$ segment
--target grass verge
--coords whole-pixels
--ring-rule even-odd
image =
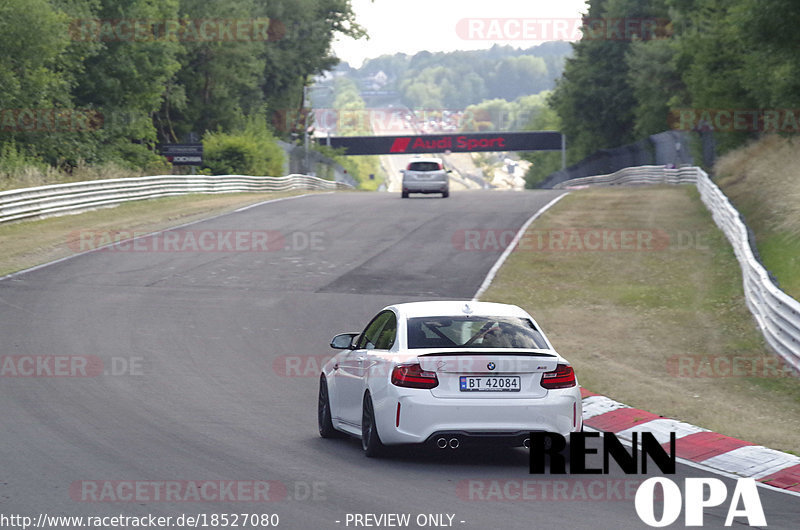
[[[285,192],[267,193],[239,193],[212,195],[196,194],[130,202],[111,208],[104,208],[75,215],[67,215],[38,220],[22,221],[0,225],[0,276],[22,270],[68,256],[77,252],[75,242],[78,233],[82,230],[102,231],[151,232],[165,229],[227,212],[266,200],[309,193],[303,190]]]
[[[745,147],[729,153],[720,159],[715,167],[718,177],[718,184],[742,214],[755,235],[756,245],[765,266],[778,281],[781,288],[792,297],[800,300],[800,139],[768,136]]]
[[[571,193],[533,223],[517,249],[509,257],[483,299],[518,304],[535,316],[560,353],[572,362],[583,387],[632,406],[773,448],[800,454],[800,380],[784,371],[765,343],[744,302],[740,270],[732,250],[692,187],[644,187],[588,190]]]

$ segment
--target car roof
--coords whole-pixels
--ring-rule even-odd
[[[410,318],[428,316],[461,316],[466,315],[503,317],[501,316],[531,318],[524,310],[515,305],[467,300],[456,300],[452,301],[428,301],[397,304],[386,308],[396,310],[401,317]]]
[[[430,162],[441,163],[443,162],[441,158],[435,157],[414,157],[410,162],[410,163],[419,162]]]

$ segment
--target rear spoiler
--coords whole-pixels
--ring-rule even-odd
[[[491,355],[519,356],[530,357],[556,357],[560,356],[553,350],[545,349],[494,348],[468,348],[464,349],[456,348],[448,348],[444,349],[418,349],[417,357],[438,356],[453,356],[476,355],[484,356]],[[407,352],[412,353],[417,349],[411,349]]]

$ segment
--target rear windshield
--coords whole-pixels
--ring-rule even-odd
[[[420,161],[416,162],[411,162],[408,166],[408,170],[415,171],[437,171],[442,169],[440,164],[436,162],[431,162]]]
[[[511,348],[544,349],[548,348],[543,337],[530,320],[516,317],[477,317],[460,316],[456,317],[421,317],[408,319],[407,325],[408,347],[413,349],[426,348]]]

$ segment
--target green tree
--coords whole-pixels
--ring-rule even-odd
[[[13,149],[23,151],[34,157],[38,156],[50,164],[61,164],[79,159],[91,160],[96,157],[94,135],[85,131],[97,126],[97,120],[73,119],[81,116],[85,118],[90,114],[72,112],[76,104],[72,92],[83,71],[82,59],[97,53],[98,45],[91,43],[84,43],[71,39],[70,22],[74,17],[91,15],[91,3],[41,0],[6,0],[0,6],[0,108],[3,112],[0,128],[0,144],[14,144]],[[50,109],[64,109],[64,116],[70,117],[58,127],[49,121]],[[35,120],[30,119],[31,113],[37,116]]]
[[[740,0],[739,5],[731,10],[731,22],[741,29],[743,45],[751,51],[743,56],[742,82],[760,106],[766,108],[796,108],[800,102],[800,35],[797,30],[800,25],[800,10],[795,0]]]
[[[561,163],[562,157],[561,152],[552,152],[536,151],[534,152],[525,152],[520,154],[521,158],[531,163],[531,165],[525,175],[526,188],[534,188],[550,174],[561,169]],[[539,107],[539,112],[532,117],[525,130],[538,131],[560,131],[562,126],[558,115],[555,110],[547,105]]]
[[[204,131],[217,129],[232,130],[242,126],[246,115],[259,109],[264,99],[259,84],[264,66],[264,58],[260,57],[263,47],[269,44],[257,38],[248,40],[248,33],[243,32],[232,40],[218,40],[184,39],[181,43],[180,68],[167,84],[160,111],[156,118],[161,138],[169,142],[179,142],[191,131],[201,135]],[[252,0],[231,0],[224,3],[195,0],[181,0],[178,15],[188,21],[195,20],[246,21],[250,27],[255,18],[256,8]]]
[[[69,80],[66,76],[66,69],[69,65],[65,60],[66,51],[70,43],[67,30],[68,19],[65,13],[59,12],[46,0],[8,0],[0,4],[0,94],[1,108],[32,108],[37,106],[58,104],[66,106],[71,104]]]
[[[633,42],[626,56],[626,65],[628,69],[628,82],[632,90],[635,101],[634,118],[634,134],[638,139],[661,132],[668,128],[670,111],[685,106],[688,96],[676,63],[677,50],[674,41],[663,39]]]
[[[262,110],[248,117],[243,128],[233,132],[208,132],[203,136],[204,154],[204,167],[214,175],[231,174],[237,174],[261,176],[280,176],[283,170],[284,160],[283,150],[279,147],[267,124],[266,111]]]
[[[569,159],[574,163],[598,149],[617,146],[634,141],[636,137],[635,131],[637,100],[630,80],[628,63],[626,59],[632,42],[651,37],[648,29],[640,27],[635,31],[619,36],[607,33],[595,34],[589,30],[575,46],[573,57],[567,60],[562,78],[558,82],[550,103],[557,112],[562,122],[562,127],[569,140]],[[667,11],[663,0],[651,0],[644,2],[633,0],[590,0],[588,15],[589,20],[650,19],[666,16]]]
[[[261,13],[275,21],[283,30],[274,42],[270,42],[263,50],[264,68],[261,78],[261,89],[269,109],[280,112],[288,113],[300,111],[302,104],[302,90],[311,76],[318,75],[333,68],[339,61],[333,54],[331,45],[336,35],[357,39],[366,37],[366,31],[356,23],[350,0],[255,0]]]
[[[489,88],[493,94],[500,98],[511,100],[523,95],[537,93],[548,88],[547,67],[545,62],[541,57],[525,56],[505,58],[496,65],[488,82]]]
[[[407,106],[418,109],[462,109],[489,99],[501,99],[512,100],[524,95],[534,94],[553,87],[554,81],[560,74],[565,56],[570,53],[569,43],[555,42],[532,47],[525,50],[496,45],[488,50],[459,51],[434,53],[424,51],[411,56],[400,54],[384,56],[368,61],[358,70],[349,75],[361,80],[382,70],[389,78],[386,89],[400,91],[402,102]]]
[[[354,81],[347,78],[338,78],[334,85],[334,107],[337,117],[337,136],[347,136],[372,135],[373,131],[369,119],[369,113]],[[369,180],[369,174],[378,175],[380,171],[380,164],[377,156],[344,156],[325,146],[319,146],[317,150],[337,161],[351,175],[358,181],[361,188],[368,189],[376,189],[378,185],[378,180]]]
[[[736,24],[734,9],[736,3],[723,0],[698,0],[688,3],[683,0],[671,0],[676,3],[672,12],[676,26],[677,68],[687,92],[686,103],[693,109],[752,109],[758,104],[742,82],[746,74],[745,59],[752,51],[742,38],[742,27]],[[714,134],[718,150],[724,152],[744,142],[753,133],[740,131]]]
[[[152,149],[157,141],[156,131],[151,116],[160,108],[165,85],[179,68],[178,56],[180,44],[166,39],[138,38],[134,34],[114,33],[107,36],[97,32],[99,51],[83,62],[83,70],[73,91],[76,105],[96,108],[106,117],[103,126],[97,133],[99,144],[98,158],[108,160],[116,159],[140,167],[152,162],[155,156]],[[173,20],[178,17],[178,0],[155,2],[147,0],[98,0],[94,17],[103,21],[122,20]]]

